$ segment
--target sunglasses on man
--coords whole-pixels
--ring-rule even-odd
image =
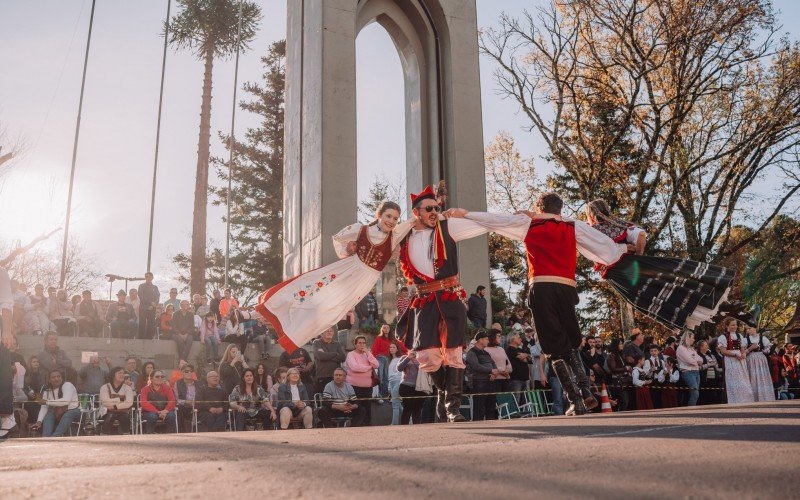
[[[420,210],[423,210],[428,213],[435,211],[435,212],[439,212],[442,208],[438,205],[428,205],[430,206],[420,207]]]

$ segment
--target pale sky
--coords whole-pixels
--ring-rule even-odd
[[[159,81],[163,40],[159,35],[166,10],[166,0],[123,2],[98,0],[94,19],[75,180],[71,237],[81,241],[93,256],[102,274],[141,275],[145,269]],[[0,239],[5,243],[29,240],[45,231],[62,226],[91,0],[2,0],[0,6],[0,121],[10,136],[23,139],[27,151],[3,180],[0,195]],[[189,250],[203,67],[190,53],[169,51],[164,96],[153,255],[156,283],[163,288],[172,284],[175,271],[170,261],[171,255]],[[359,196],[364,195],[376,174],[396,180],[405,169],[402,79],[400,61],[387,34],[377,24],[364,28],[357,41]],[[525,118],[518,114],[516,103],[497,97],[490,60],[481,57],[481,73],[484,140],[487,144],[501,129],[512,133],[523,155],[536,157],[540,173],[549,171],[538,136],[524,131]],[[264,16],[251,50],[240,57],[239,82],[258,81],[262,71],[259,59],[271,43],[286,36],[286,0],[259,0]],[[215,61],[212,109],[212,155],[228,156],[217,137],[217,131],[229,131],[233,80],[233,61]],[[478,28],[494,26],[502,10],[513,15],[538,5],[542,0],[478,0]],[[224,244],[225,227],[221,208],[209,208],[207,235],[219,245]],[[800,3],[790,0],[774,1],[786,30],[800,14]],[[240,110],[237,114],[237,137],[256,120]],[[61,233],[46,244],[60,249]],[[212,182],[223,183],[212,174]]]

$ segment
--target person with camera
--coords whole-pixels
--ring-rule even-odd
[[[229,395],[238,384],[245,369],[250,368],[245,360],[244,356],[236,345],[231,344],[225,350],[221,361],[219,365],[219,370],[223,388],[226,392]]]
[[[112,433],[114,422],[118,422],[119,428],[121,434],[128,434],[130,431],[130,410],[134,401],[134,393],[130,386],[125,384],[126,373],[124,368],[120,367],[116,367],[110,370],[110,382],[105,384],[101,387],[99,392],[100,406],[99,412],[101,417],[104,417],[103,426],[103,433],[107,435]]]

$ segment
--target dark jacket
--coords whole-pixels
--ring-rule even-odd
[[[530,377],[530,366],[532,363],[532,358],[530,357],[530,351],[526,350],[522,347],[517,348],[509,346],[505,349],[508,358],[511,364],[512,370],[510,377],[511,380],[528,381]],[[528,354],[529,356],[525,361],[522,361],[517,358],[517,354]]]
[[[196,388],[196,408],[200,411],[207,411],[211,408],[217,408],[222,407],[224,411],[228,411],[229,403],[228,399],[229,395],[222,387],[223,386],[210,387],[206,385],[201,385]]]
[[[241,373],[243,373],[244,369],[242,364],[238,362],[232,367],[229,362],[222,362],[219,371],[222,386],[226,392],[226,398],[241,381]]]
[[[467,316],[470,321],[475,324],[482,327],[486,327],[487,317],[487,302],[485,297],[481,297],[474,293],[469,297],[467,306],[468,306]]]
[[[157,306],[160,302],[160,293],[158,289],[154,284],[143,283],[138,286],[138,294],[140,301],[140,308],[145,309],[149,306]]]
[[[280,385],[278,391],[278,409],[286,407],[294,409],[295,405],[292,399],[291,391],[288,382]],[[297,384],[300,399],[308,405],[312,404],[311,403],[305,384],[301,382]]]
[[[194,335],[194,314],[188,310],[185,314],[181,310],[175,312],[172,319],[172,327],[175,333]]]
[[[316,379],[329,378],[333,376],[333,371],[340,366],[341,363],[345,361],[346,355],[343,346],[335,340],[328,344],[320,339],[316,339],[312,344],[312,348],[315,364],[315,375]]]
[[[106,314],[106,321],[110,323],[116,321],[135,321],[136,318],[133,306],[131,304],[127,303],[120,304],[118,301],[109,305]]]
[[[471,348],[467,353],[466,358],[466,362],[474,382],[476,380],[489,381],[492,370],[497,368],[489,353],[482,349]]]

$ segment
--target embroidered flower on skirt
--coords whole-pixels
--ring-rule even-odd
[[[302,303],[303,302],[311,297],[316,293],[326,286],[332,283],[336,279],[337,275],[332,273],[331,275],[322,277],[318,282],[306,284],[301,290],[296,291],[293,295],[294,300]]]

